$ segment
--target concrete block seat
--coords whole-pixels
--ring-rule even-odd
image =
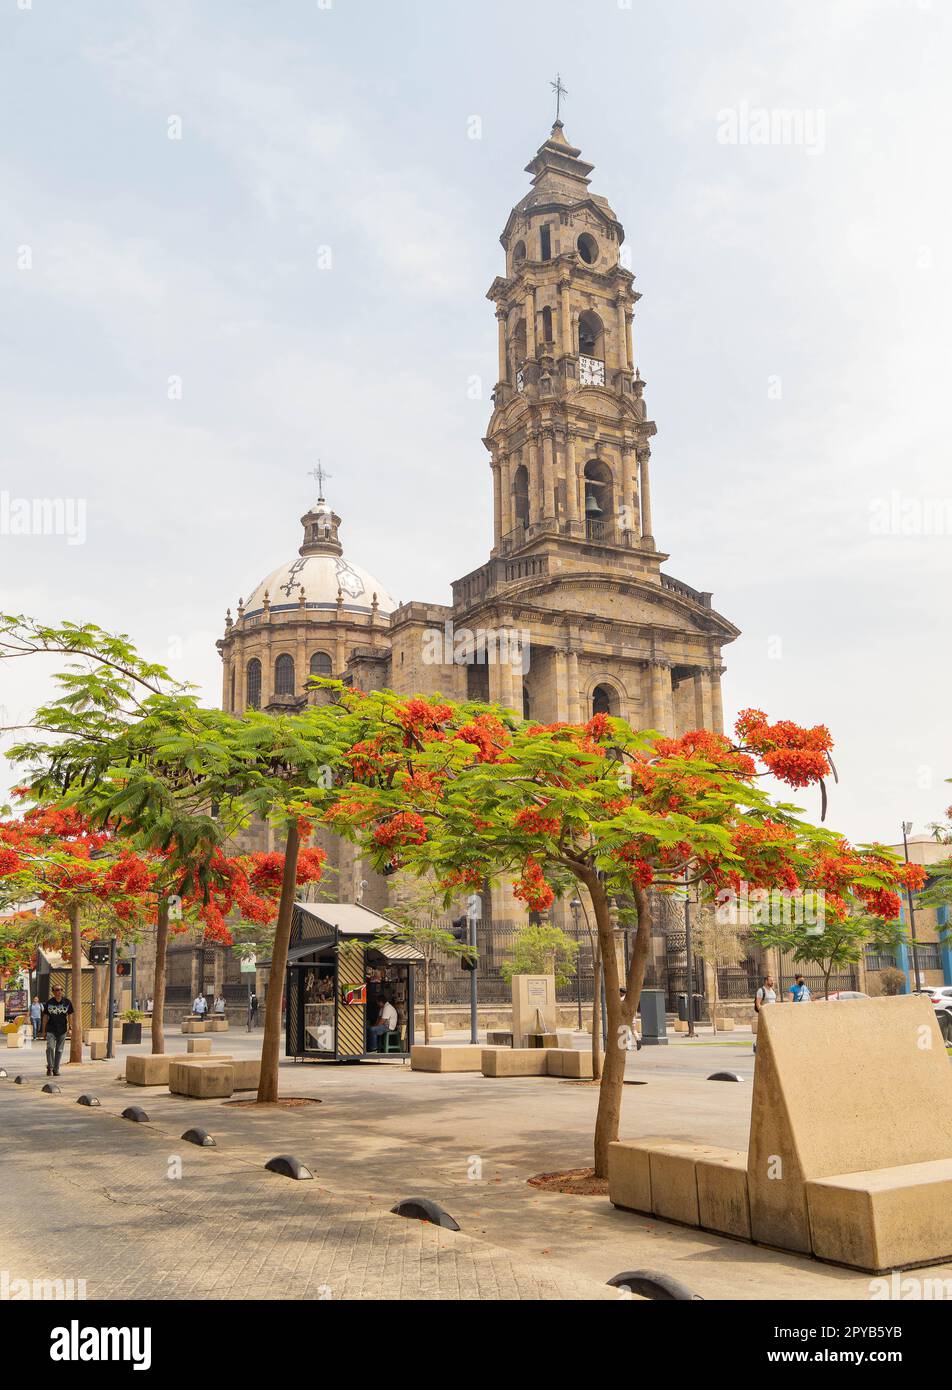
[[[611,1144],[609,1155],[609,1197],[614,1204],[870,1272],[952,1260],[952,1073],[931,1004],[923,996],[907,995],[796,1007],[770,1006],[759,1015],[749,1150],[746,1155],[667,1139]]]
[[[659,1138],[636,1141],[617,1141],[609,1146],[609,1198],[614,1205],[684,1224],[749,1236],[749,1217],[744,1216],[747,1210],[746,1159],[741,1152],[687,1141]]]
[[[481,1055],[481,1069],[484,1076],[488,1077],[511,1076],[543,1076],[548,1074],[548,1059],[551,1054],[550,1048],[511,1048],[483,1049]]]
[[[411,1070],[434,1072],[453,1072],[470,1071],[479,1072],[482,1068],[482,1057],[485,1050],[479,1045],[423,1045],[419,1044],[412,1047],[410,1061]]]
[[[221,1057],[187,1057],[170,1059],[168,1084],[170,1093],[192,1097],[211,1098],[229,1098],[235,1089],[235,1068],[234,1059]]]
[[[181,1025],[181,1032],[184,1034],[196,1034],[208,1031],[208,1025],[206,1020],[193,1017],[184,1019]]]
[[[169,1085],[169,1064],[176,1063],[196,1062],[205,1059],[177,1053],[175,1054],[130,1054],[126,1059],[125,1081],[129,1084],[144,1086]],[[227,1061],[232,1059],[224,1055],[213,1060]]]
[[[806,1182],[812,1249],[817,1258],[874,1272],[904,1266],[945,1262],[952,1247],[952,1158],[840,1175]]]
[[[593,1079],[593,1063],[590,1049],[576,1049],[569,1046],[547,1050],[547,1075],[579,1079]]]

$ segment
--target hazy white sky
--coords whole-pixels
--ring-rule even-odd
[[[637,286],[636,355],[659,432],[652,455],[655,531],[670,573],[704,590],[744,634],[727,652],[726,713],[754,704],[775,715],[831,725],[840,775],[828,819],[856,839],[896,840],[903,817],[920,830],[952,800],[947,622],[952,503],[947,416],[950,323],[950,15],[943,0],[422,0],[126,0],[8,0],[0,15],[0,105],[6,137],[0,159],[0,599],[4,607],[117,628],[219,699],[218,637],[226,608],[296,550],[318,456],[329,469],[347,551],[399,598],[449,599],[449,581],[484,562],[492,536],[488,457],[482,444],[496,364],[496,325],[484,292],[503,267],[498,233],[529,180],[522,170],[552,124],[549,82],[559,69],[569,90],[564,122],[624,224]],[[86,506],[86,541],[9,534],[9,507],[20,498],[80,499]],[[25,715],[47,690],[48,667],[2,671],[4,719]],[[775,114],[772,141],[758,142],[764,111]]]

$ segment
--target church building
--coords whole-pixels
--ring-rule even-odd
[[[645,388],[633,350],[634,276],[622,263],[623,228],[607,199],[590,191],[591,165],[583,160],[558,121],[527,167],[532,186],[510,213],[501,236],[505,270],[488,289],[498,327],[498,376],[485,443],[494,498],[493,538],[486,563],[452,583],[452,603],[395,602],[385,586],[344,553],[341,518],[322,496],[301,519],[303,535],[297,557],[276,569],[230,614],[218,646],[223,661],[223,706],[230,711],[296,709],[315,696],[304,691],[310,674],[334,675],[361,688],[487,700],[543,722],[582,721],[601,711],[674,735],[699,726],[721,730],[722,648],[740,633],[714,609],[710,595],[662,571],[668,556],[657,547],[651,501],[651,442],[657,429],[646,413]],[[363,869],[348,846],[329,844],[340,900],[386,907],[386,883]],[[494,896],[493,910],[515,920],[525,915],[521,904]]]

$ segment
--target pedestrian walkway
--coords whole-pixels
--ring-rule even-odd
[[[73,1097],[48,1095],[0,1081],[0,1161],[4,1175],[4,1209],[17,1218],[6,1221],[0,1239],[0,1264],[10,1280],[83,1281],[88,1299],[315,1299],[616,1300],[618,1292],[561,1266],[536,1264],[489,1243],[390,1213],[387,1206],[371,1198],[334,1196],[315,1182],[292,1182],[232,1155],[196,1147],[102,1111],[78,1106]]]

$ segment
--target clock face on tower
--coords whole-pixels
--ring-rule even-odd
[[[605,363],[601,360],[585,356],[579,356],[579,386],[605,386]]]

